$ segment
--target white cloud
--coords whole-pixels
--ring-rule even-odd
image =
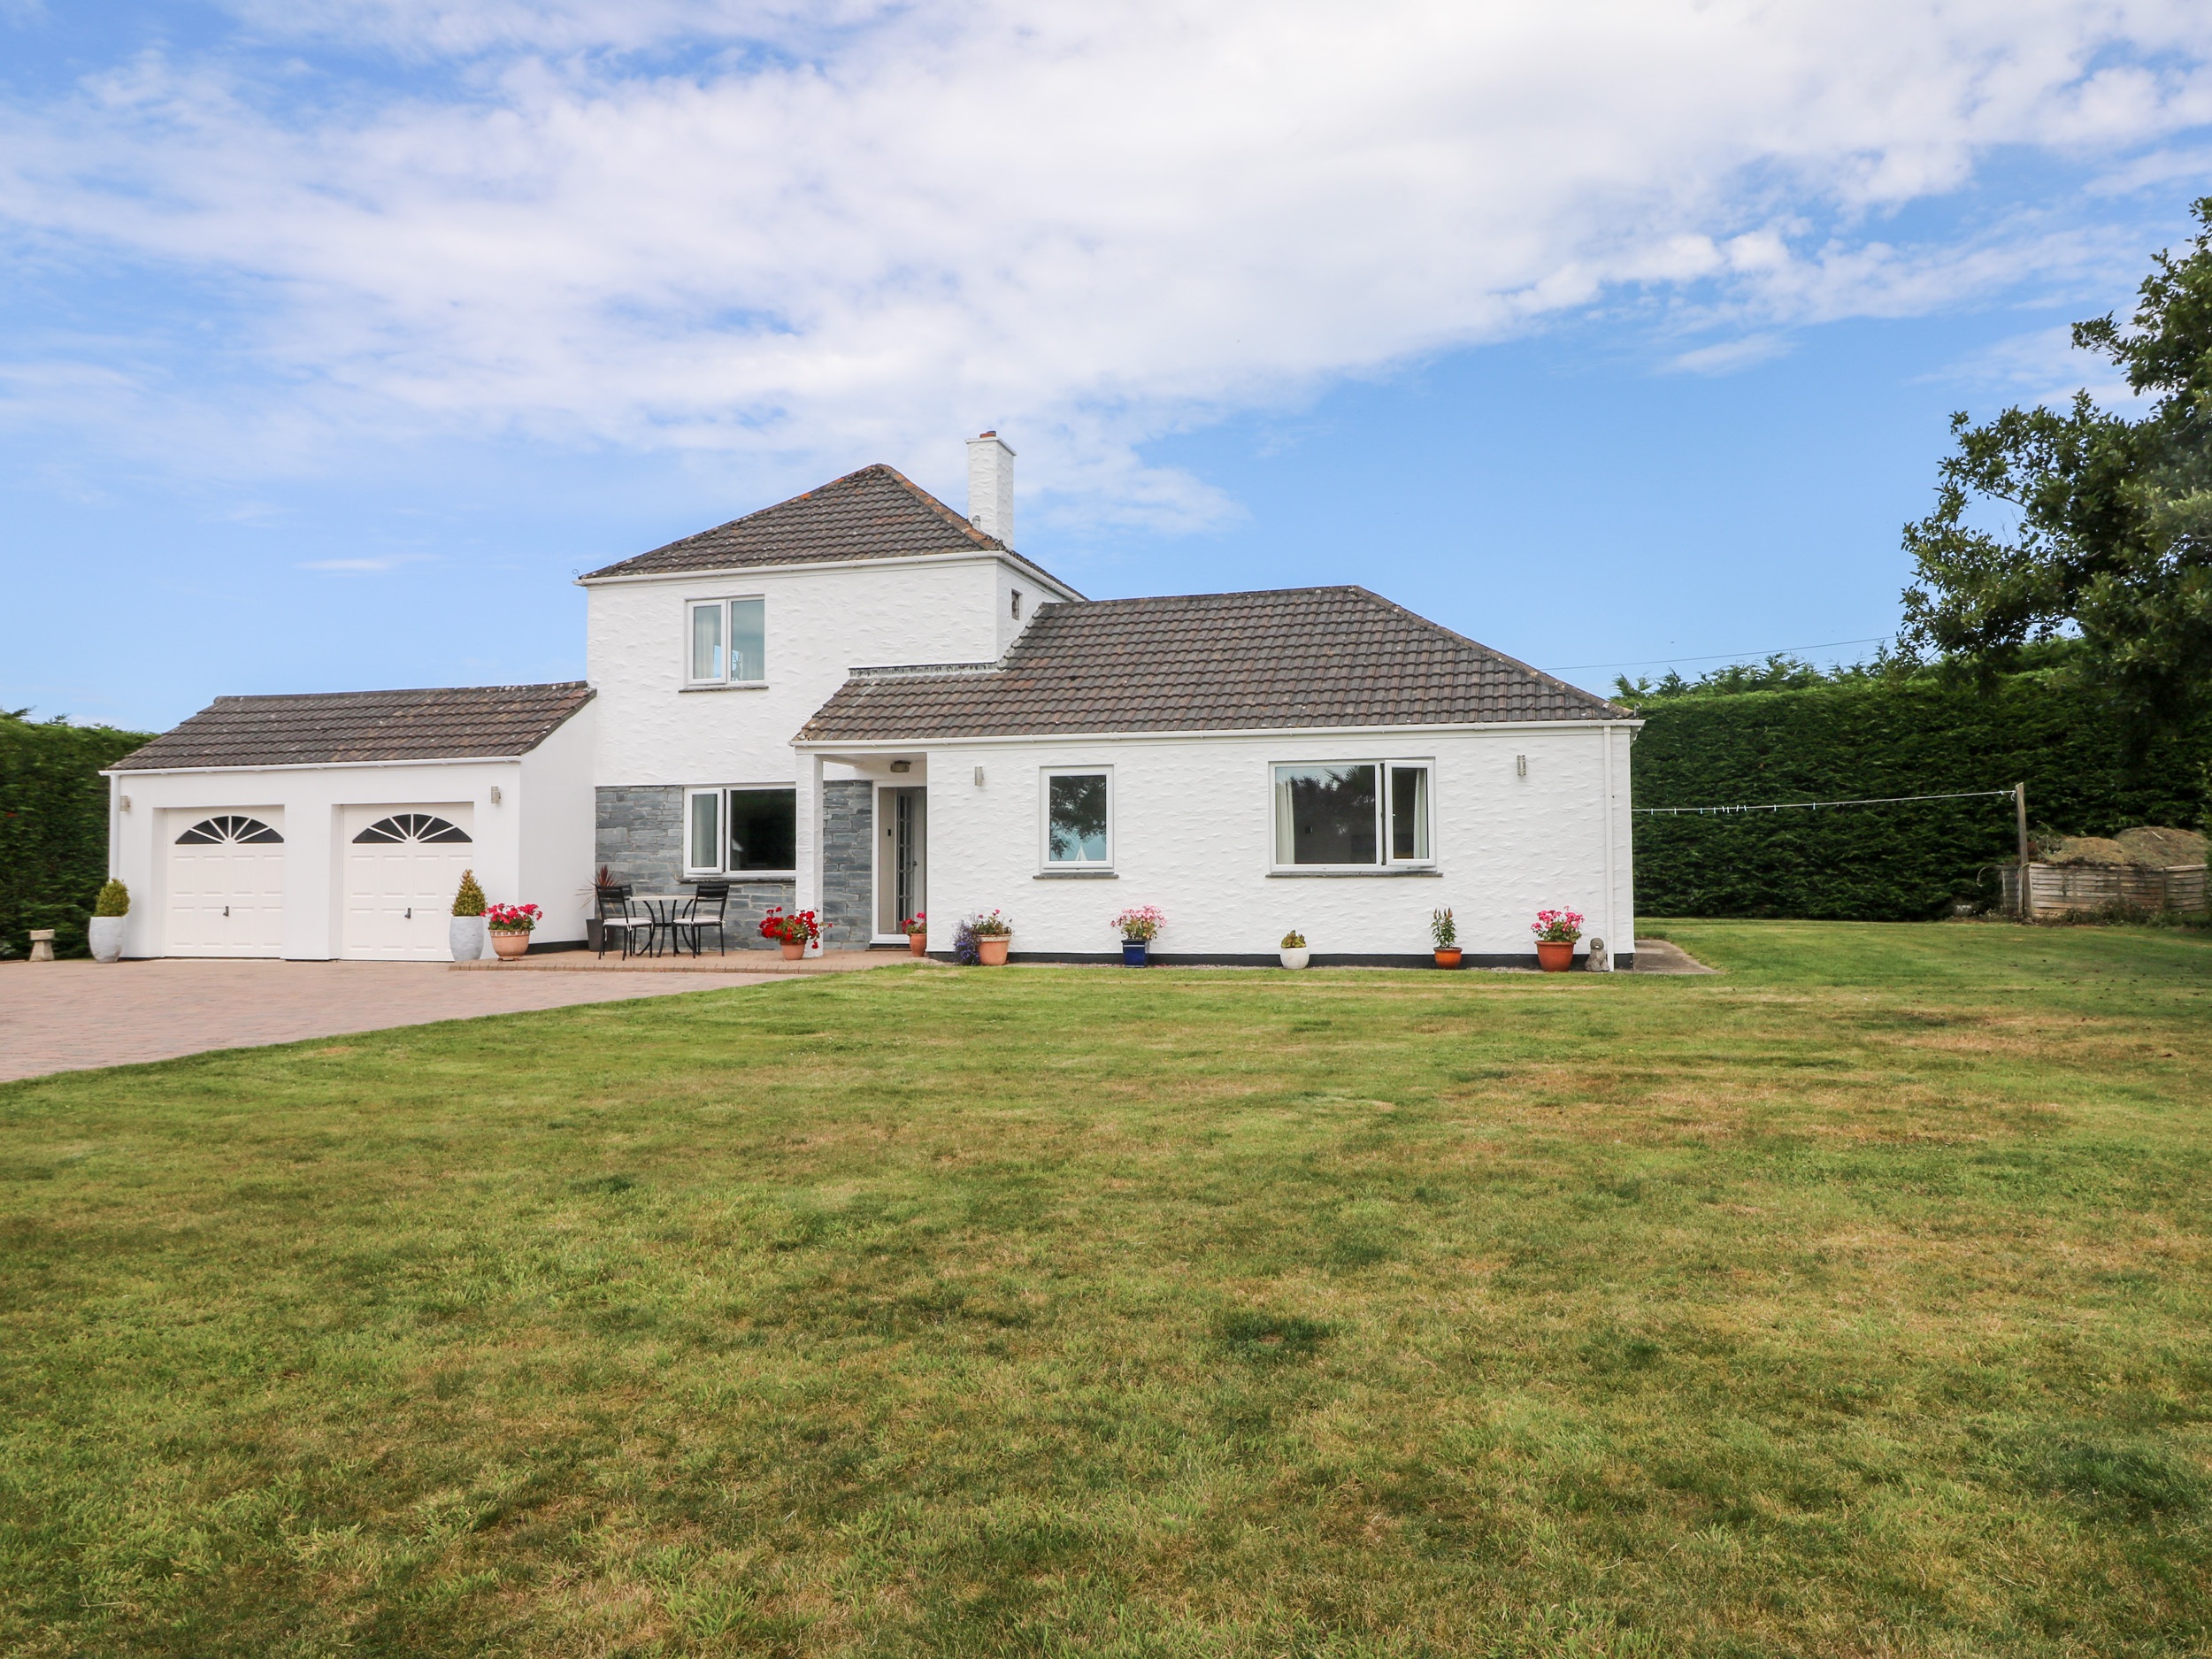
[[[1714,376],[1732,373],[1786,354],[1791,349],[1787,338],[1773,333],[1762,333],[1683,352],[1672,358],[1670,366],[1678,370]]]
[[[2136,395],[2117,366],[2105,357],[2073,348],[2070,326],[2026,332],[2001,340],[1925,378],[1932,381],[1956,383],[2019,402],[2058,406],[2069,403],[2079,390],[2086,389],[2096,403],[2107,408],[2124,410],[2149,403],[2153,395]]]
[[[63,257],[135,263],[252,297],[238,353],[267,379],[227,396],[283,451],[310,431],[512,428],[554,441],[678,448],[804,477],[876,457],[906,463],[984,426],[1015,433],[1028,479],[1102,512],[1187,524],[1230,510],[1195,480],[1142,466],[1135,443],[1230,410],[1293,401],[1332,378],[1504,334],[1611,296],[1745,335],[1674,359],[1713,373],[1791,326],[1847,315],[1910,315],[2038,277],[2070,282],[2144,252],[2133,239],[2031,205],[1955,240],[1902,238],[1891,211],[1967,186],[1984,154],[2017,145],[2115,167],[2212,118],[2212,14],[2193,0],[1582,0],[1540,8],[1494,0],[1252,0],[757,5],[703,0],[233,0],[248,35],[196,58],[139,58],[0,130],[0,218]],[[339,82],[250,49],[308,35],[358,72]],[[184,397],[140,380],[134,400]]]
[[[426,561],[431,556],[416,554],[337,558],[300,562],[296,568],[321,572],[363,573],[387,572],[409,564]]]

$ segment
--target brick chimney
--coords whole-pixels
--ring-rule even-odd
[[[1011,548],[1013,533],[1012,450],[993,430],[967,441],[969,491],[968,518],[976,528]]]

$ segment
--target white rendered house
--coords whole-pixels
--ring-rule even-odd
[[[946,954],[959,917],[995,908],[1014,922],[1014,960],[1110,960],[1115,912],[1148,903],[1166,913],[1156,961],[1271,963],[1285,932],[1302,931],[1320,963],[1426,963],[1431,910],[1452,907],[1470,963],[1526,964],[1536,910],[1574,908],[1625,965],[1633,936],[1628,750],[1638,724],[1628,712],[1353,587],[1091,602],[1012,549],[1011,450],[992,434],[970,442],[970,516],[964,518],[883,465],[589,574],[588,683],[222,700],[112,768],[111,863],[135,894],[126,954],[440,958],[446,905],[465,864],[496,902],[538,902],[549,914],[534,949],[580,941],[595,870],[652,893],[730,882],[733,946],[765,947],[754,925],[772,907],[819,911],[833,949],[903,944],[902,921],[926,911],[933,954]]]

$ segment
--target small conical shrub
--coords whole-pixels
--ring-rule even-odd
[[[481,917],[486,911],[486,901],[484,893],[473,876],[472,870],[465,871],[450,913],[457,917]]]
[[[96,918],[121,917],[129,913],[130,899],[127,886],[120,879],[110,878],[98,893],[93,912]]]

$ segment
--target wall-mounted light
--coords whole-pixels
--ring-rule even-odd
[[[495,806],[501,804],[502,800],[502,792],[499,786],[494,785],[489,787],[489,803]]]
[[[890,763],[889,771],[895,773],[906,773],[911,771],[911,762],[908,759],[902,758],[894,760]]]
[[[1516,766],[1517,775],[1523,777],[1527,776],[1527,757],[1524,755],[1516,755]]]
[[[126,794],[119,796],[119,806],[120,810],[127,812],[132,809],[132,801],[129,795]]]
[[[974,768],[973,774],[973,782],[976,787],[982,787],[985,784],[985,771],[982,766],[979,765]]]

